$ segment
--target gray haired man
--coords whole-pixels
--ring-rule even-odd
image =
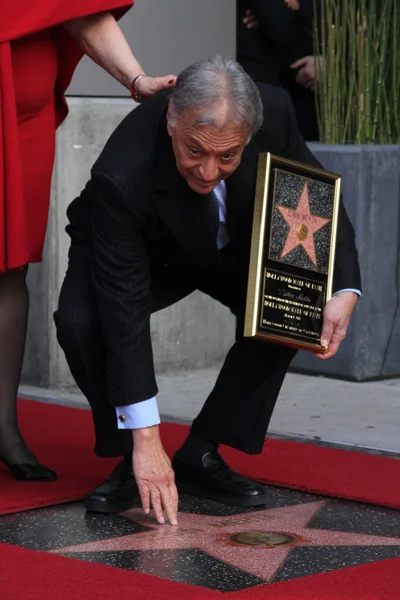
[[[114,473],[85,500],[88,511],[116,512],[130,508],[139,492],[145,512],[152,506],[159,522],[164,523],[163,509],[171,524],[177,523],[178,489],[235,505],[252,506],[266,502],[265,488],[234,473],[217,453],[220,442],[250,454],[259,453],[282,382],[295,350],[242,337],[258,152],[264,151],[319,166],[298,132],[290,100],[284,91],[270,86],[256,86],[235,61],[216,56],[190,66],[179,75],[175,90],[155,96],[130,113],[115,130],[94,166],[87,187],[68,209],[70,244],[68,269],[55,316],[59,339],[76,382],[91,404],[96,432],[96,453],[101,457],[124,456]],[[182,298],[199,289],[229,308],[237,316],[236,341],[228,353],[215,385],[191,428],[189,435],[170,463],[160,439],[150,328],[150,315]],[[343,338],[358,295],[349,289],[361,288],[353,229],[342,206],[334,287],[337,293],[327,305],[324,316],[323,342],[331,344],[328,357],[334,354]]]

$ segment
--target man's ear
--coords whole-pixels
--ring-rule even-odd
[[[170,100],[168,104],[167,117],[167,130],[169,135],[172,136],[172,128],[171,124],[172,118],[172,109],[171,102]]]

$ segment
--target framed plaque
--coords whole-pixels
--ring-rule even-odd
[[[245,322],[245,336],[269,340],[305,350],[325,352],[329,349],[320,344],[324,306],[331,297],[341,182],[340,175],[265,153],[259,154],[253,225]]]

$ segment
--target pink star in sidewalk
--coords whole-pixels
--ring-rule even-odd
[[[178,527],[156,525],[152,519],[143,515],[141,509],[132,509],[123,515],[151,529],[147,531],[105,540],[58,549],[55,553],[120,551],[139,550],[144,551],[159,550],[199,549],[221,561],[251,574],[267,582],[271,580],[284,563],[289,553],[296,546],[400,546],[400,539],[396,538],[308,528],[308,524],[324,505],[327,501],[318,501],[309,503],[224,517],[180,513]],[[261,540],[273,537],[282,538],[282,543],[278,546],[251,546],[239,542],[254,538],[254,533],[261,534]]]
[[[298,246],[301,245],[316,267],[317,264],[313,234],[320,229],[330,221],[330,219],[322,218],[311,214],[310,210],[308,192],[308,185],[306,180],[296,209],[291,209],[285,206],[277,205],[278,209],[289,226],[289,231],[281,257],[282,258]]]

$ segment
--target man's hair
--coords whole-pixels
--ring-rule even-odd
[[[221,124],[221,114],[224,120],[232,120],[239,125],[247,126],[250,132],[249,140],[260,128],[263,120],[263,106],[257,86],[238,63],[231,58],[218,55],[195,62],[180,73],[171,96],[170,120],[173,126],[179,114],[188,109],[194,107],[204,109],[204,112],[194,125]]]

